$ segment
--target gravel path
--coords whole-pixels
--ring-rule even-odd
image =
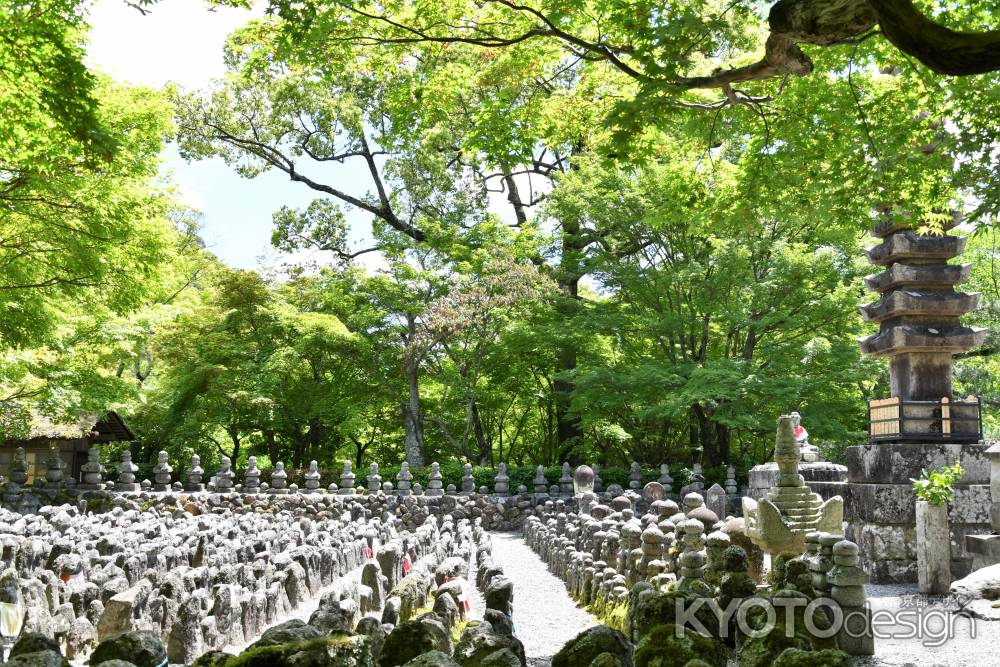
[[[523,642],[529,665],[536,667],[549,666],[552,658],[564,644],[584,630],[597,624],[596,619],[574,603],[568,594],[564,583],[552,574],[538,556],[525,544],[520,536],[508,533],[492,533],[493,557],[503,568],[505,575],[514,582],[514,623],[516,636]]]
[[[971,619],[951,613],[951,604],[932,604],[920,613],[920,636],[905,638],[914,631],[903,625],[883,625],[875,640],[875,657],[854,660],[857,667],[976,667],[1000,664],[1000,622]],[[903,623],[912,624],[918,617],[911,598],[919,593],[915,585],[870,585],[866,586],[873,613],[886,612],[896,614],[906,609],[911,615],[909,619],[902,618]]]

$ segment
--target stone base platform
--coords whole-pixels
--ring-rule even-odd
[[[955,487],[953,501],[949,507],[952,577],[958,579],[972,572],[974,556],[966,548],[966,537],[990,532],[989,461],[984,443],[965,444],[919,443],[885,444],[848,447],[848,482],[842,485],[845,502],[846,537],[861,547],[862,563],[874,584],[917,582],[915,496],[910,479],[919,477],[924,469],[930,471],[960,462],[966,474]]]
[[[848,471],[845,466],[828,462],[801,462],[799,466],[799,471],[808,486],[825,500],[837,495],[843,495],[841,487],[848,477]],[[748,495],[755,500],[759,501],[766,497],[768,491],[775,483],[778,473],[778,466],[774,461],[755,466],[749,471],[748,478],[749,484]]]

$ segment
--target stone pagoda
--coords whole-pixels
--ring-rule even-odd
[[[879,325],[879,331],[858,341],[863,353],[888,359],[892,396],[869,401],[869,444],[848,448],[847,537],[859,545],[863,562],[873,583],[905,583],[917,581],[916,555],[915,500],[911,478],[959,462],[967,473],[956,486],[950,509],[950,527],[952,534],[952,577],[957,578],[967,575],[973,561],[964,546],[964,535],[988,529],[989,464],[981,438],[981,410],[978,398],[953,396],[952,363],[954,355],[979,347],[986,339],[986,330],[963,325],[961,317],[977,308],[980,295],[957,291],[955,287],[969,278],[972,265],[948,263],[963,252],[966,238],[946,234],[958,223],[958,216],[944,225],[944,234],[922,235],[897,218],[888,217],[871,231],[881,242],[866,253],[870,262],[884,270],[865,279],[868,288],[879,295],[878,300],[860,308],[865,319]]]
[[[860,307],[865,320],[879,324],[879,331],[859,341],[862,353],[889,358],[891,398],[872,401],[870,434],[873,441],[922,442],[939,439],[955,442],[979,442],[981,435],[978,400],[955,402],[952,393],[952,356],[978,347],[985,341],[987,330],[963,326],[960,317],[978,308],[980,294],[955,291],[955,285],[969,279],[971,264],[953,265],[947,261],[963,253],[966,238],[946,235],[920,236],[902,224],[889,221],[876,226],[872,234],[882,242],[867,252],[869,261],[884,268],[884,272],[865,278],[868,289],[881,295],[877,301]]]
[[[779,471],[774,485],[759,503],[749,497],[743,497],[743,513],[746,524],[746,534],[752,542],[774,556],[799,556],[805,549],[805,535],[814,531],[841,532],[843,518],[843,501],[841,497],[835,496],[825,501],[808,487],[799,471],[800,446],[794,435],[792,417],[788,415],[779,416],[774,457]]]

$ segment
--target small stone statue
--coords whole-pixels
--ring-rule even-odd
[[[46,461],[46,483],[53,486],[58,486],[62,485],[64,478],[64,470],[66,466],[60,455],[58,447],[50,448],[49,456]]]
[[[562,466],[562,473],[560,479],[560,489],[561,495],[567,496],[574,494],[573,478],[570,470],[570,466],[568,462],[564,462]]]
[[[830,596],[840,604],[844,613],[845,623],[837,637],[838,648],[851,655],[874,655],[874,637],[871,626],[871,611],[866,609],[866,597],[865,586],[869,581],[869,577],[860,566],[859,548],[857,544],[847,540],[841,540],[834,543],[831,548],[833,565],[826,575],[826,579],[830,587]]]
[[[509,492],[509,478],[507,474],[506,465],[504,462],[499,462],[498,471],[494,481],[494,493],[499,496],[507,496]]]
[[[444,495],[442,477],[437,461],[431,464],[431,471],[429,475],[426,495],[433,497]]]
[[[235,475],[231,468],[231,461],[229,457],[223,456],[220,463],[220,467],[215,476],[215,493],[228,493],[232,490]]]
[[[258,493],[260,489],[260,480],[261,472],[257,465],[257,460],[255,456],[248,457],[248,466],[244,478],[243,488],[242,489],[243,493],[253,495]]]
[[[738,493],[738,487],[735,475],[735,470],[734,466],[730,465],[727,468],[727,476],[725,482],[725,489],[728,496],[736,496]]]
[[[801,415],[797,412],[792,412],[790,415],[792,422],[794,438],[800,449],[800,457],[801,461],[810,463],[818,461],[820,456],[818,447],[811,445],[808,441],[808,433],[805,428],[801,425]]]
[[[369,493],[373,494],[377,494],[381,489],[382,478],[379,474],[378,463],[373,461],[370,465],[370,471],[367,477],[367,484]]]
[[[319,492],[320,486],[320,474],[318,470],[318,464],[316,460],[311,460],[307,471],[304,476],[306,492],[312,493]],[[350,470],[348,466],[347,468],[348,472]],[[353,473],[351,473],[352,477],[353,479]]]
[[[638,462],[632,462],[630,469],[630,475],[629,488],[633,490],[638,491],[642,489],[642,476],[640,466]]]
[[[600,465],[596,463],[592,466],[594,474],[594,479],[593,492],[598,493],[603,492],[604,489],[603,484],[603,480],[600,475]]]
[[[190,468],[188,469],[186,491],[191,492],[200,492],[204,491],[204,485],[202,482],[204,471],[200,464],[200,456],[196,454],[192,456]]]
[[[287,494],[289,491],[287,487],[287,473],[285,470],[284,463],[280,461],[276,463],[271,475],[271,482],[269,492],[275,494]]]
[[[538,495],[543,495],[547,494],[547,481],[545,477],[544,466],[540,465],[536,467],[536,475],[533,481],[534,493]]]
[[[354,487],[356,480],[356,476],[352,469],[352,462],[348,459],[344,459],[343,468],[340,477],[340,481],[337,494],[346,496],[354,494]],[[309,486],[307,476],[307,487]],[[317,483],[318,481],[318,472],[317,474]]]
[[[465,463],[463,467],[462,487],[462,491],[461,495],[465,496],[469,496],[475,493],[475,481],[472,474],[472,465],[469,463]]]
[[[82,478],[82,483],[77,488],[84,490],[98,490],[102,488],[103,474],[106,470],[100,461],[100,449],[98,445],[93,445],[88,451],[88,460],[81,466]]]
[[[135,482],[135,473],[138,472],[138,467],[131,461],[131,450],[125,449],[122,453],[122,458],[117,467],[119,478],[115,488],[116,491],[129,492],[137,492],[138,486]]]
[[[660,476],[657,481],[662,485],[668,493],[672,493],[673,479],[669,472],[669,468],[668,464],[660,464]]]
[[[409,469],[409,463],[404,461],[398,474],[397,475],[397,494],[402,497],[411,495],[411,487],[413,476]]]
[[[10,474],[11,482],[21,486],[27,484],[28,474],[28,466],[24,447],[18,447],[15,452]]]
[[[586,494],[593,493],[594,489],[595,475],[594,470],[588,466],[580,464],[574,472],[573,481],[574,496],[579,498]]]
[[[143,479],[140,483],[140,490],[145,493],[147,493],[151,491],[153,487],[153,483],[148,479]]]
[[[168,462],[168,455],[166,451],[160,451],[158,454],[158,461],[153,470],[154,474],[154,483],[153,490],[159,492],[165,492],[170,490],[172,468]]]

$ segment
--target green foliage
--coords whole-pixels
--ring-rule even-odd
[[[928,502],[933,505],[944,505],[952,501],[954,483],[963,476],[965,472],[960,463],[930,472],[925,469],[921,471],[921,478],[911,480],[917,499]]]

